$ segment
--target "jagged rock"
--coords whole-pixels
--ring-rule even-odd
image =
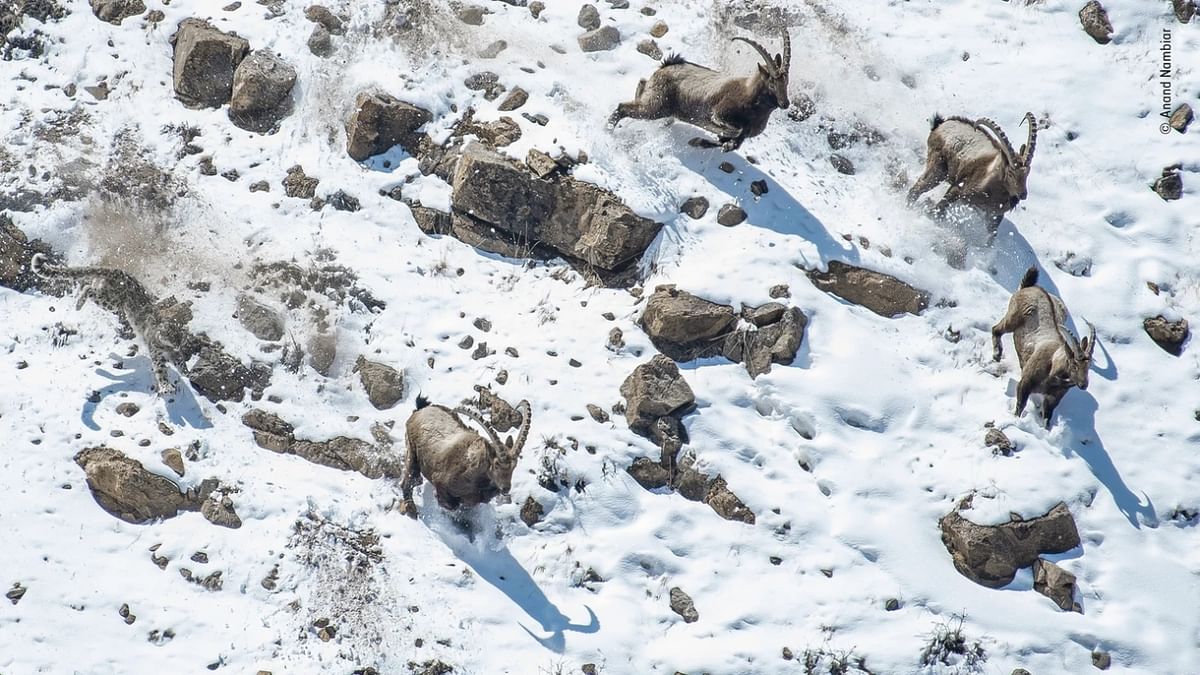
[[[282,454],[293,454],[313,463],[345,471],[355,471],[371,479],[400,477],[400,463],[385,447],[379,448],[363,440],[340,436],[324,441],[295,439],[293,426],[275,415],[256,408],[242,416],[242,423],[253,431],[255,443],[265,449]]]
[[[709,207],[709,203],[707,199],[701,196],[688,198],[681,206],[680,211],[695,220],[702,218],[707,212]]]
[[[182,456],[178,448],[170,448],[163,450],[160,454],[163,463],[179,476],[182,477],[186,474]]]
[[[469,89],[475,91],[483,91],[485,100],[495,100],[507,88],[499,82],[499,76],[495,72],[489,71],[482,71],[468,76],[464,81],[464,85]]]
[[[771,319],[772,323],[761,325],[757,331],[745,330],[730,334],[723,341],[721,353],[730,360],[743,363],[752,379],[770,371],[772,364],[777,363],[784,365],[791,364],[803,341],[808,319],[797,307],[787,308],[777,303],[770,303],[781,308],[778,315],[771,313],[762,315],[759,320]]]
[[[294,433],[294,427],[278,416],[259,409],[254,409],[244,414],[242,420],[243,424],[252,429],[255,442],[260,447],[276,452],[283,453],[287,452],[295,440]]]
[[[323,58],[332,55],[333,51],[333,45],[330,32],[322,25],[318,24],[314,26],[307,42],[307,46],[312,54]]]
[[[595,5],[589,3],[581,6],[577,18],[577,24],[585,30],[589,31],[598,28],[601,24],[601,19],[598,10]]]
[[[214,491],[203,502],[200,507],[201,515],[210,522],[216,525],[232,529],[240,528],[242,523],[233,506],[232,498]]]
[[[540,522],[544,515],[544,507],[536,500],[532,496],[528,496],[520,511],[520,518],[527,526],[531,528],[539,522]]]
[[[612,50],[620,44],[621,38],[619,30],[613,25],[605,25],[580,35],[577,39],[580,49],[584,52],[592,52]]]
[[[1079,12],[1079,18],[1086,33],[1094,39],[1098,44],[1106,44],[1110,42],[1113,30],[1105,9],[1097,0],[1090,0]]]
[[[723,477],[718,476],[710,481],[703,501],[711,507],[718,515],[727,520],[739,521],[744,523],[753,525],[756,521],[755,515],[728,487]]]
[[[263,133],[277,129],[279,122],[290,113],[292,107],[290,94],[297,79],[296,70],[273,53],[263,50],[256,50],[244,58],[235,70],[229,112],[230,120],[242,129]]]
[[[607,423],[609,420],[609,414],[600,407],[593,404],[587,404],[586,408],[589,414],[593,419],[595,421],[599,423]]]
[[[330,34],[337,35],[343,35],[345,31],[343,21],[335,15],[327,7],[320,5],[312,5],[305,9],[305,16],[308,20],[316,23],[327,30]]]
[[[727,332],[735,322],[737,317],[732,307],[711,302],[677,289],[672,285],[659,285],[650,297],[639,320],[639,324],[659,351],[677,361],[686,361],[717,354],[720,349],[720,342],[715,339]]]
[[[454,136],[459,137],[469,134],[473,134],[486,146],[493,148],[505,147],[520,139],[522,134],[519,124],[509,116],[502,116],[497,120],[489,122],[478,122],[473,119],[473,112],[469,111],[455,128]]]
[[[272,341],[279,341],[284,336],[284,322],[279,313],[248,295],[243,293],[239,295],[237,309],[237,317],[242,326],[261,340]]]
[[[717,222],[723,226],[730,227],[735,226],[745,221],[747,217],[745,210],[734,204],[725,204],[720,207],[717,218]]]
[[[331,373],[333,364],[336,358],[337,350],[337,334],[331,330],[313,334],[308,341],[307,346],[309,357],[309,363],[315,371],[322,375],[327,376]]]
[[[457,160],[451,182],[455,237],[472,224],[484,224],[499,231],[510,241],[531,248],[531,242],[548,247],[571,259],[609,271],[616,272],[641,255],[657,235],[663,225],[635,214],[612,193],[594,185],[578,181],[568,176],[556,175],[547,180],[537,178],[529,169],[490,150],[480,143],[470,143]]]
[[[1197,6],[1194,0],[1172,0],[1173,8],[1175,16],[1180,22],[1185,24],[1189,23],[1197,11]]]
[[[646,457],[637,457],[626,470],[635,481],[646,490],[653,490],[671,485],[671,472],[669,468]]]
[[[655,419],[684,411],[695,403],[695,397],[690,387],[682,377],[676,364],[665,356],[656,355],[648,362],[636,367],[620,387],[620,393],[626,400],[626,418],[631,428],[648,431]]]
[[[362,92],[356,98],[354,111],[346,125],[348,155],[360,162],[371,156],[385,152],[395,145],[399,145],[411,155],[418,155],[422,135],[418,130],[432,119],[432,114],[428,111],[397,99],[385,93],[371,92]]]
[[[890,318],[904,313],[919,314],[929,305],[929,294],[889,275],[836,261],[830,261],[827,272],[812,270],[807,274],[817,288],[837,296],[848,302],[862,306],[882,316]]]
[[[316,189],[321,179],[307,176],[301,165],[295,165],[287,170],[287,175],[282,182],[286,196],[303,199],[313,199]]]
[[[990,427],[986,432],[984,441],[986,446],[992,448],[993,454],[997,454],[1005,456],[1011,456],[1016,448],[1008,437],[1000,430],[994,427]]]
[[[1174,165],[1163,169],[1162,174],[1152,185],[1152,189],[1165,201],[1169,201],[1181,199],[1183,191],[1182,177],[1178,170],[1180,165]]]
[[[944,545],[951,554],[955,568],[972,581],[991,588],[999,588],[1010,583],[1019,569],[1033,565],[1040,555],[1062,553],[1081,545],[1074,519],[1065,504],[1059,503],[1044,515],[1026,520],[1014,520],[997,526],[983,526],[967,521],[956,509],[939,520]]]
[[[1177,356],[1181,355],[1184,345],[1190,334],[1189,324],[1186,319],[1171,321],[1160,315],[1155,317],[1145,319],[1143,323],[1144,329],[1154,342],[1170,354]]]
[[[516,110],[524,105],[528,99],[528,93],[523,89],[519,87],[515,87],[503,101],[498,105],[498,110],[504,112]]]
[[[686,623],[693,623],[699,619],[699,615],[690,596],[678,587],[672,587],[669,592],[671,610],[681,616]]]
[[[661,61],[663,57],[663,52],[655,40],[651,39],[643,39],[637,43],[636,50],[640,53],[645,55],[656,61]]]
[[[146,7],[142,0],[89,0],[95,16],[101,20],[118,26],[126,18],[139,15],[146,11]]]
[[[270,367],[263,364],[253,364],[248,368],[217,344],[206,344],[199,351],[199,358],[188,374],[188,378],[197,392],[214,402],[223,400],[236,401],[243,400],[246,387],[259,392],[269,384],[271,372]]]
[[[403,373],[385,364],[368,361],[361,354],[356,361],[355,371],[359,373],[360,380],[367,393],[369,401],[376,409],[383,410],[391,408],[403,398],[405,392]]]
[[[183,19],[171,40],[174,47],[174,64],[173,77],[176,96],[187,105],[197,107],[218,107],[230,101],[233,92],[234,72],[250,50],[246,39],[220,31],[206,21],[195,18]]]
[[[525,162],[531,171],[540,178],[547,178],[553,174],[561,170],[561,166],[552,158],[546,153],[536,149],[531,148],[527,154]]]
[[[21,292],[45,286],[44,290],[51,290],[44,280],[33,273],[30,268],[32,258],[36,253],[41,253],[52,259],[50,246],[38,240],[29,241],[24,232],[15,225],[7,213],[0,213],[0,285]]]
[[[1074,599],[1076,588],[1076,576],[1053,563],[1039,558],[1033,563],[1034,585],[1034,590],[1049,598],[1065,611],[1072,611],[1082,613],[1082,608]]]
[[[1186,133],[1188,127],[1193,120],[1194,116],[1193,110],[1189,104],[1183,103],[1176,108],[1171,115],[1169,119],[1169,123],[1172,128],[1181,133]]]
[[[104,510],[124,521],[137,524],[155,519],[173,517],[186,508],[188,499],[171,480],[146,470],[141,463],[128,457],[116,450],[102,446],[83,450],[74,457],[75,461],[86,473],[88,486],[97,502]]]

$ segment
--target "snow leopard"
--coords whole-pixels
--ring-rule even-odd
[[[167,363],[172,363],[182,372],[186,371],[185,363],[190,354],[188,344],[193,338],[183,325],[190,319],[190,310],[184,306],[182,316],[177,311],[174,317],[164,316],[161,303],[133,276],[121,270],[104,267],[72,267],[47,264],[44,255],[39,253],[33,257],[30,267],[35,274],[46,279],[66,279],[84,287],[75,306],[77,311],[90,299],[103,308],[113,312],[145,342],[153,367],[155,390],[162,396],[169,396],[177,391],[176,385],[169,380]],[[169,304],[178,307],[172,298]]]

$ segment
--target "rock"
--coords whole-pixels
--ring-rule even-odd
[[[262,364],[257,364],[247,367],[217,344],[208,344],[199,349],[199,357],[188,373],[188,378],[195,390],[214,403],[222,400],[235,401],[243,400],[246,387],[259,392],[269,384],[271,372],[269,367]]]
[[[707,199],[701,196],[697,196],[687,199],[680,207],[680,212],[685,214],[696,221],[701,218],[706,214],[709,207],[709,203]]]
[[[650,297],[639,320],[639,324],[659,351],[676,361],[687,361],[719,353],[719,344],[714,339],[727,332],[735,322],[737,317],[732,307],[711,302],[677,289],[672,285],[659,285]]]
[[[791,297],[789,285],[787,284],[778,284],[771,287],[769,291],[769,298],[776,299],[789,298]]]
[[[1152,184],[1152,189],[1165,201],[1169,201],[1181,199],[1183,190],[1182,177],[1178,170],[1179,166],[1176,165],[1164,168],[1161,176]]]
[[[1197,10],[1197,6],[1194,0],[1172,0],[1174,13],[1177,19],[1182,23],[1186,24],[1190,22]]]
[[[889,275],[836,261],[830,261],[827,272],[812,270],[808,272],[809,278],[818,289],[837,296],[848,302],[862,306],[882,316],[891,318],[904,313],[919,314],[928,307],[929,294],[913,287]]]
[[[468,5],[458,9],[457,14],[459,20],[468,25],[479,26],[483,24],[485,15],[489,13],[484,7],[477,5]]]
[[[340,211],[349,212],[358,212],[361,208],[361,203],[357,198],[340,189],[327,197],[327,203],[335,209]]]
[[[853,175],[857,172],[852,161],[842,155],[834,153],[830,155],[830,162],[837,172],[846,175]]]
[[[28,589],[19,582],[15,582],[10,590],[5,593],[5,597],[14,605],[18,604],[20,600],[24,597]]]
[[[534,19],[539,18],[541,13],[545,8],[545,4],[540,0],[533,0],[529,5],[530,12]]]
[[[746,212],[740,207],[734,204],[725,204],[718,210],[717,222],[722,225],[728,227],[735,226],[745,221],[747,217]]]
[[[332,367],[336,358],[337,348],[337,337],[335,331],[330,331],[314,333],[308,341],[307,346],[310,366],[321,375],[329,376],[332,371]]]
[[[726,520],[737,521],[753,525],[756,521],[755,515],[728,487],[724,478],[718,476],[709,483],[707,491],[703,501],[707,504],[719,515]]]
[[[206,21],[194,18],[183,19],[171,40],[174,47],[174,62],[173,77],[176,96],[187,105],[195,107],[218,107],[230,101],[233,91],[235,71],[249,51],[249,44],[245,39],[220,31]]]
[[[242,522],[234,509],[232,500],[227,496],[214,492],[201,504],[200,511],[203,518],[216,525],[232,529],[241,528]]]
[[[769,324],[760,326],[757,331],[743,330],[727,336],[722,345],[722,354],[731,360],[744,363],[749,375],[753,378],[770,371],[772,364],[778,363],[784,365],[791,364],[803,341],[808,319],[798,308],[782,308],[778,320]],[[772,303],[779,307],[778,303]]]
[[[1194,117],[1193,110],[1189,104],[1183,103],[1176,108],[1169,118],[1169,123],[1172,128],[1181,133],[1186,133],[1187,129]]]
[[[315,195],[316,189],[320,182],[320,179],[307,176],[304,171],[302,165],[295,165],[287,170],[287,175],[282,182],[286,196],[303,199],[312,199]]]
[[[1092,652],[1092,662],[1094,667],[1101,670],[1108,670],[1111,666],[1112,660],[1110,654],[1100,650]]]
[[[1021,668],[1015,668],[1010,675],[1031,675],[1029,671],[1025,669]]]
[[[1033,565],[1041,554],[1054,554],[1066,552],[1081,544],[1074,519],[1066,505],[1061,502],[1044,515],[1026,520],[1014,520],[997,526],[981,526],[966,520],[956,509],[939,520],[944,545],[951,554],[955,568],[962,574],[973,581],[989,588],[999,588],[1011,583],[1018,569]]]
[[[668,486],[671,482],[671,474],[670,469],[657,462],[645,457],[638,457],[625,471],[642,487],[647,490],[652,490]]]
[[[1053,563],[1039,558],[1033,563],[1034,585],[1034,590],[1049,598],[1065,611],[1071,611],[1082,613],[1082,608],[1074,599],[1076,588],[1076,576]]]
[[[499,82],[499,77],[496,73],[489,71],[484,71],[468,76],[464,81],[464,85],[469,89],[475,91],[483,91],[485,100],[494,100],[507,89]]]
[[[355,371],[359,373],[360,379],[371,403],[377,409],[382,410],[391,408],[404,397],[404,379],[402,373],[385,364],[368,361],[360,355],[356,362]]]
[[[451,214],[434,209],[420,206],[410,206],[413,218],[421,231],[427,234],[434,234],[441,235],[450,234],[452,230],[452,221]]]
[[[577,18],[578,25],[586,31],[590,31],[600,27],[601,23],[601,19],[598,10],[594,4],[583,4],[580,8]]]
[[[1143,323],[1144,329],[1154,342],[1170,354],[1177,356],[1181,355],[1184,345],[1190,334],[1189,323],[1184,319],[1170,321],[1160,315],[1155,317],[1145,319]]]
[[[279,313],[248,295],[243,293],[238,296],[237,317],[242,326],[262,341],[278,341],[284,336],[284,322]]]
[[[993,454],[997,454],[1005,456],[1011,456],[1015,450],[1015,446],[1002,431],[994,427],[990,427],[986,432],[984,441],[986,446],[992,448]]]
[[[479,52],[479,57],[485,59],[493,59],[495,58],[508,47],[508,43],[504,40],[495,40]]]
[[[695,622],[699,619],[699,615],[691,598],[677,586],[670,589],[670,609],[682,617],[686,623],[691,623]]]
[[[95,16],[101,20],[119,26],[124,19],[142,14],[146,11],[146,7],[142,0],[89,0]]]
[[[131,417],[136,414],[140,409],[136,404],[127,402],[117,405],[115,411],[119,414],[125,417]]]
[[[523,106],[528,101],[528,93],[520,87],[515,87],[509,94],[498,106],[498,111],[506,112],[515,110]]]
[[[521,116],[531,122],[540,126],[546,126],[549,122],[549,117],[541,113],[531,114],[527,112],[522,112]]]
[[[1098,44],[1106,44],[1110,42],[1113,29],[1104,7],[1096,0],[1090,0],[1079,12],[1079,18],[1086,33],[1094,39]]]
[[[85,449],[75,456],[75,462],[85,471],[88,486],[98,504],[107,512],[127,522],[137,524],[160,518],[172,518],[187,507],[188,500],[175,483],[145,469],[141,463],[128,457],[116,450],[102,446]]]
[[[239,127],[251,131],[263,133],[277,129],[280,121],[290,113],[292,106],[290,94],[298,76],[295,69],[271,52],[257,49],[244,58],[235,71],[229,111],[230,120]]]
[[[160,455],[163,463],[171,469],[177,475],[181,477],[185,476],[185,468],[182,456],[178,448],[169,448],[162,451]]]
[[[366,441],[342,436],[323,441],[295,439],[293,427],[276,415],[255,408],[242,416],[242,423],[254,432],[255,443],[265,449],[282,454],[292,454],[313,463],[344,471],[355,471],[371,479],[401,477],[400,461],[384,448],[378,448]]]
[[[270,192],[270,187],[269,182],[265,180],[261,180],[250,184],[249,189],[250,192]]]
[[[621,37],[617,27],[610,25],[606,25],[584,33],[577,38],[580,49],[584,52],[592,52],[612,50],[620,44]]]
[[[682,377],[676,364],[665,356],[656,355],[648,362],[636,367],[620,387],[620,393],[626,400],[626,417],[630,427],[636,430],[647,430],[657,418],[685,411],[695,403],[695,397],[690,387]]]
[[[607,423],[609,420],[609,414],[600,407],[593,404],[587,404],[586,408],[590,416],[598,423]]]
[[[14,224],[7,212],[0,211],[0,285],[21,292],[37,288],[50,291],[54,285],[31,272],[30,264],[34,255],[40,253],[47,256],[52,263],[54,259],[50,247],[39,240],[29,241],[24,232]],[[65,290],[66,284],[60,286]]]
[[[354,111],[346,124],[348,155],[357,161],[362,161],[371,156],[385,152],[398,144],[411,155],[417,155],[423,135],[417,131],[432,119],[432,114],[428,111],[404,102],[384,93],[362,92],[356,98]]]
[[[547,178],[561,170],[561,166],[552,158],[546,153],[531,147],[527,155],[525,163],[534,174],[543,179]]]
[[[756,197],[761,197],[769,192],[767,181],[759,179],[751,182],[751,193]]]
[[[526,500],[523,504],[520,511],[520,518],[527,526],[531,528],[539,522],[540,522],[544,515],[544,507],[536,500],[532,496],[528,496]]]
[[[332,55],[333,51],[333,46],[330,32],[322,25],[319,24],[314,26],[312,31],[307,41],[307,46],[312,54],[323,58]]]
[[[333,35],[343,35],[345,32],[345,28],[341,19],[335,15],[327,7],[320,5],[312,5],[305,10],[305,16],[308,20],[316,23]]]
[[[242,421],[244,425],[252,429],[255,442],[259,447],[275,452],[286,453],[295,441],[294,432],[294,427],[278,416],[259,409],[252,409],[243,415]]]
[[[497,120],[490,122],[477,122],[465,118],[456,128],[456,135],[474,134],[485,146],[492,148],[498,148],[507,146],[520,139],[522,134],[520,127],[510,116],[503,116]],[[451,176],[446,176],[447,181],[451,180]]]
[[[539,179],[526,167],[498,154],[479,143],[470,143],[462,152],[451,179],[454,216],[453,233],[460,239],[470,238],[472,225],[486,225],[510,243],[528,246],[531,241],[550,248],[572,260],[610,272],[618,272],[641,255],[658,234],[662,224],[636,215],[611,192],[566,176],[556,175],[550,180]]]
[[[652,37],[656,38],[660,38],[667,34],[669,27],[664,21],[659,20],[652,26],[649,32]]]
[[[651,39],[644,39],[639,41],[636,47],[637,51],[657,61],[661,61],[664,55],[661,49],[655,40]]]

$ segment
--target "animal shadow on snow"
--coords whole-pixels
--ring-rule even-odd
[[[95,369],[97,373],[113,382],[100,389],[85,402],[81,412],[81,420],[86,427],[92,430],[101,430],[95,418],[95,412],[106,398],[128,392],[144,393],[149,392],[154,397],[151,374],[152,366],[148,357],[140,356],[130,359],[122,359],[113,354],[109,357],[113,359],[122,361],[128,365],[131,361],[136,363],[136,367],[119,374],[100,368]],[[167,415],[170,422],[176,426],[188,426],[198,429],[210,428],[212,424],[205,416],[191,389],[184,378],[177,378],[178,391],[165,400]]]
[[[522,628],[536,641],[548,650],[561,654],[565,649],[567,631],[587,634],[599,632],[599,620],[589,607],[584,606],[588,616],[588,624],[574,624],[545,594],[529,574],[513,556],[504,542],[497,539],[491,534],[495,529],[495,515],[491,505],[479,505],[460,516],[448,514],[435,506],[436,512],[422,514],[421,519],[433,533],[437,535],[453,553],[481,578],[493,586],[524,611],[527,616],[537,622],[544,633],[550,633],[545,637],[540,637],[522,623]],[[429,504],[435,503],[428,491],[424,503]]]

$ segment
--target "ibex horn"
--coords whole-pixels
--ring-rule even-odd
[[[771,75],[777,77],[779,74],[779,70],[770,54],[758,43],[746,37],[736,36],[730,41],[741,41],[745,42],[754,48],[761,56],[765,62]]]
[[[455,408],[456,413],[467,417],[477,423],[489,437],[493,444],[497,449],[497,453],[506,453],[506,448],[490,425],[478,414],[464,407]]]
[[[1001,151],[1010,165],[1016,165],[1017,161],[1015,156],[1015,152],[1009,140],[1006,135],[997,123],[987,118],[979,118],[976,123],[977,128],[985,128],[992,132],[995,138],[994,143]]]
[[[522,450],[526,441],[530,427],[531,419],[531,409],[528,400],[521,400],[515,408],[522,416],[522,423],[519,431],[518,436],[513,448],[513,454],[518,457]]]
[[[1030,165],[1036,144],[1037,128],[1037,122],[1035,117],[1032,112],[1027,112],[1022,120],[1022,124],[1028,123],[1029,127],[1028,132],[1027,143],[1022,156],[1021,161],[1024,166]]]
[[[1090,362],[1096,346],[1096,332],[1095,327],[1092,323],[1085,320],[1089,328],[1088,347],[1087,345],[1086,356]]]
[[[783,72],[786,78],[790,76],[790,62],[792,49],[790,35],[786,26],[784,24],[781,28],[783,43]]]

